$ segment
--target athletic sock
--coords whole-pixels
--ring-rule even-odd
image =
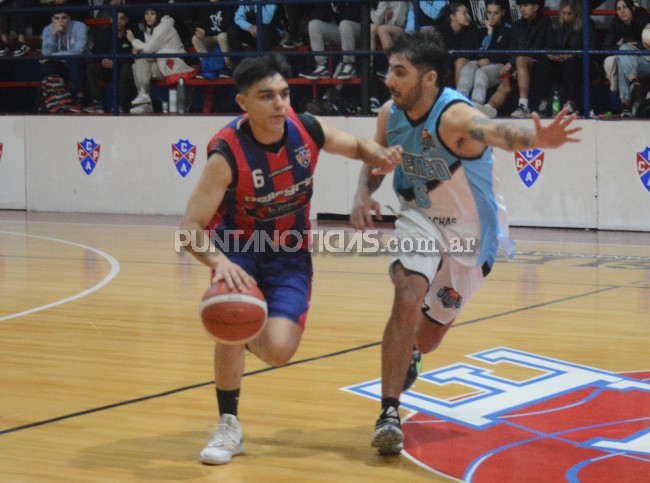
[[[528,108],[528,99],[526,98],[520,98],[519,101],[519,105],[523,105],[526,108]]]
[[[384,417],[390,407],[394,408],[397,412],[398,408],[399,410],[400,402],[398,398],[386,397],[382,397],[381,402],[382,411],[381,412],[380,418]]]
[[[221,390],[217,388],[216,391],[217,399],[219,410],[220,415],[226,414],[230,414],[236,417],[238,416],[238,404],[240,389],[230,390],[231,391]]]

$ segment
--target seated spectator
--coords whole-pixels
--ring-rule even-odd
[[[641,33],[644,27],[650,20],[650,16],[642,7],[636,7],[632,0],[617,0],[615,4],[616,11],[616,15],[610,22],[606,38],[604,39],[602,47],[608,50],[620,49],[624,45],[629,43],[631,47],[639,47],[641,40]],[[617,56],[608,56],[604,61],[605,76],[610,80],[610,90],[613,92],[619,92],[619,68],[617,60]]]
[[[541,50],[545,48],[547,40],[551,27],[549,20],[543,16],[544,0],[518,0],[521,19],[513,23],[510,50]],[[529,95],[533,68],[539,57],[530,55],[510,56],[509,61],[502,70],[502,75],[515,74],[518,86],[519,97],[518,106],[511,116],[517,118],[527,118],[531,116],[529,105]]]
[[[301,25],[303,18],[309,17],[312,9],[312,4],[296,3],[287,3],[283,5],[285,14],[285,18],[284,22],[286,29],[285,34],[280,43],[283,48],[292,49],[303,45],[303,41],[301,33]]]
[[[26,54],[30,49],[26,39],[26,35],[27,25],[25,12],[12,12],[12,9],[21,9],[31,6],[31,0],[0,0],[0,56],[4,56],[12,54],[16,57]],[[10,45],[10,35],[13,30],[17,35],[17,44],[13,49]]]
[[[507,55],[488,52],[496,50],[508,50],[512,26],[509,22],[509,11],[505,5],[505,0],[486,0],[486,13],[485,26],[479,29],[479,37],[482,38],[480,48],[483,52],[480,59],[470,61],[463,66],[457,86],[457,90],[472,99],[479,110],[491,118],[496,117],[498,111],[486,103],[487,90],[493,87],[498,86],[501,80],[501,72],[507,60]]]
[[[540,117],[548,117],[551,113],[552,86],[559,84],[560,99],[565,99],[564,107],[570,108],[568,114],[578,113],[577,104],[582,99],[583,70],[582,57],[565,54],[559,55],[551,54],[541,59],[538,80],[539,78],[540,92],[543,97],[538,107]],[[578,50],[583,49],[582,0],[561,0],[559,6],[559,15],[557,24],[551,31],[547,45],[547,50]],[[590,20],[590,32],[595,32],[595,23]],[[593,35],[591,35],[589,48],[594,49]]]
[[[447,47],[450,51],[459,50],[478,50],[480,46],[478,28],[471,21],[468,8],[460,2],[453,1],[444,8],[441,17],[443,22],[438,27]],[[451,57],[453,64],[453,69],[454,77],[452,81],[455,87],[458,83],[462,68],[471,60],[472,56],[467,54],[456,54],[452,52]]]
[[[376,8],[370,10],[371,23],[370,26],[370,50],[377,50],[377,41],[378,39],[383,49],[390,47],[394,37],[404,33],[405,29],[409,5],[406,1],[392,1],[390,2],[378,2]],[[387,73],[379,73],[380,76],[385,77]]]
[[[64,10],[55,10],[51,17],[52,22],[42,31],[42,45],[41,49],[44,56],[78,56],[74,58],[68,58],[61,60],[44,59],[39,61],[41,65],[41,80],[53,74],[58,74],[71,81],[71,93],[80,103],[83,98],[83,85],[84,63],[82,56],[90,53],[87,44],[86,27],[84,23],[71,19],[70,15]]]
[[[88,105],[83,111],[99,113],[104,112],[102,100],[102,89],[99,81],[110,82],[112,79],[112,72],[115,64],[111,58],[106,57],[98,61],[92,61],[88,63],[86,71]],[[131,99],[136,95],[133,74],[133,58],[117,60],[118,72],[118,87],[119,105],[121,112],[129,112],[131,105]],[[132,54],[133,46],[126,36],[126,32],[129,22],[128,11],[117,11],[117,54]],[[104,28],[98,31],[95,43],[92,49],[92,54],[110,54],[113,48],[112,35],[112,28]]]
[[[447,0],[426,0],[417,2],[417,26],[416,23],[416,17],[413,2],[409,2],[409,8],[407,16],[407,21],[405,31],[409,33],[426,28],[438,27],[441,22],[441,17],[442,11],[447,4]]]
[[[278,46],[282,37],[280,26],[280,20],[281,16],[278,12],[278,6],[274,4],[266,4],[262,6],[262,31],[258,33],[257,12],[257,5],[241,4],[236,10],[234,18],[234,22],[227,30],[228,36],[228,40],[231,52],[241,52],[244,44],[256,50],[258,43],[258,36],[261,40],[261,51],[269,51]],[[234,62],[236,65],[239,61]]]
[[[233,6],[228,5],[224,6],[219,4],[220,0],[208,0],[213,4],[210,8],[200,9],[199,20],[192,39],[192,43],[197,53],[206,53],[211,51],[218,45],[222,53],[229,53],[229,46],[227,30],[233,23],[235,10]],[[228,57],[224,57],[225,65],[221,78],[230,78],[232,75],[232,60]]]
[[[629,117],[636,116],[639,107],[646,97],[646,93],[640,83],[650,81],[650,52],[648,52],[649,55],[624,55],[618,56],[619,74],[619,91],[621,102],[624,107],[622,117]],[[648,23],[642,32],[641,39],[641,47],[643,50],[650,51],[650,22]],[[629,49],[635,49],[629,44],[623,44],[620,50]]]
[[[485,27],[487,16],[487,5],[491,3],[489,0],[459,0],[468,7],[472,21],[480,28]],[[510,24],[520,18],[519,10],[517,4],[517,0],[503,0],[503,8],[506,13],[506,18]]]
[[[308,26],[311,51],[324,51],[326,44],[339,46],[343,52],[354,50],[360,41],[361,29],[359,4],[345,2],[339,3],[320,2],[315,5],[313,17]],[[343,54],[342,60],[335,70],[333,77],[337,79],[346,80],[357,76],[354,56]],[[321,78],[328,78],[332,77],[327,65],[327,57],[322,55],[315,56],[316,68],[310,73],[299,73],[300,77],[315,80]]]
[[[134,79],[138,94],[132,102],[131,113],[144,113],[153,112],[152,100],[149,94],[151,80],[167,78],[170,83],[176,78],[190,76],[196,71],[181,59],[172,57],[158,57],[156,58],[136,58],[133,64]],[[187,53],[179,36],[174,27],[174,20],[168,15],[163,15],[161,11],[151,8],[147,8],[144,13],[145,26],[144,41],[137,39],[129,28],[126,33],[128,41],[132,43],[134,53],[157,54]]]

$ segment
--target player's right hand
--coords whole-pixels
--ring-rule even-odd
[[[375,214],[376,219],[380,221],[382,220],[382,216],[380,212],[380,204],[370,196],[361,197],[357,196],[355,199],[350,218],[350,222],[355,229],[359,230],[374,229],[373,214]]]
[[[235,288],[240,291],[245,287],[250,288],[255,281],[242,267],[229,260],[227,256],[222,253],[216,257],[215,261],[212,265],[213,274],[212,283],[215,283],[222,279],[226,282],[227,286],[231,289]]]

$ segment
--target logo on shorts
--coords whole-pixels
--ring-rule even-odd
[[[542,171],[544,159],[544,151],[537,149],[532,149],[528,150],[515,152],[515,163],[519,176],[524,184],[529,188],[536,182]]]
[[[445,308],[453,308],[457,309],[461,307],[462,301],[462,296],[456,291],[452,288],[448,287],[442,287],[437,293],[437,298],[441,300],[441,302]]]
[[[0,160],[2,159],[3,149],[3,143],[0,143]]]
[[[500,483],[506,481],[533,481],[599,483],[606,481],[647,481],[650,468],[650,370],[620,374],[504,347],[497,347],[466,356],[473,361],[462,361],[421,373],[414,388],[400,394],[401,406],[413,411],[412,417],[403,419],[404,451],[423,466],[459,481],[479,483]],[[348,392],[377,400],[381,399],[381,379],[341,388]]]
[[[176,144],[172,144],[172,158],[176,168],[180,175],[185,178],[192,168],[196,155],[196,146],[191,144],[188,140],[179,139],[179,140]]]
[[[77,143],[78,155],[78,159],[84,172],[89,175],[93,172],[99,160],[100,154],[100,145],[96,143],[94,139],[85,138],[82,142]]]
[[[650,147],[646,147],[642,152],[637,153],[636,161],[637,163],[637,170],[641,181],[644,187],[650,192]],[[1,149],[0,152],[1,155]]]
[[[311,153],[306,144],[296,149],[294,151],[295,158],[299,163],[302,167],[306,168],[310,165],[311,157]]]

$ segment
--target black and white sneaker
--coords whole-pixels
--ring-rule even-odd
[[[371,446],[377,448],[381,455],[392,455],[399,454],[403,448],[403,433],[401,427],[401,422],[399,414],[396,408],[390,406],[384,409],[376,423],[372,437]]]
[[[336,79],[341,80],[348,80],[357,77],[357,73],[354,64],[350,63],[343,63],[343,64],[339,71],[335,76]]]
[[[24,55],[31,50],[29,46],[25,43],[24,42],[20,42],[18,48],[13,52],[13,56],[16,57],[22,56]]]
[[[326,78],[330,78],[330,73],[328,69],[323,65],[318,65],[315,70],[310,73],[300,73],[299,76],[300,77],[312,80],[316,80]]]

